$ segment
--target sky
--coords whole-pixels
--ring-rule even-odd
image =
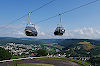
[[[81,8],[68,13],[63,14],[62,17],[62,24],[66,31],[64,35],[62,36],[54,36],[54,34],[53,34],[57,26],[58,23],[59,25],[59,16],[48,20],[40,23],[38,22],[45,19],[56,15],[63,12],[74,8],[87,3],[96,0],[56,0],[48,5],[34,12],[30,15],[30,21],[36,25],[36,28],[38,32],[38,36],[36,37],[29,37],[25,35],[24,30],[26,25],[28,21],[27,17],[25,17],[17,21],[15,20],[26,14],[30,11],[32,11],[47,3],[51,1],[52,0],[0,0],[0,32],[0,37],[16,37],[20,38],[24,37],[31,38],[50,39],[61,38],[68,39],[72,38],[83,39],[100,39],[100,7],[100,1],[97,2]]]

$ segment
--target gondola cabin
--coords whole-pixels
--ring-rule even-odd
[[[57,27],[54,32],[54,35],[62,36],[65,32],[65,29],[62,27]]]
[[[28,24],[27,26],[26,24],[25,33],[27,36],[37,36],[38,32],[37,34],[37,30],[36,30],[34,25],[32,24]]]
[[[61,15],[63,14],[59,14],[60,19],[60,23],[59,23],[57,28],[55,29],[54,34],[55,35],[62,36],[65,32],[64,26],[63,28],[62,26],[62,22]]]

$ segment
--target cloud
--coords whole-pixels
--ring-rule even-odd
[[[47,35],[43,32],[40,32],[40,35],[45,35],[43,36]]]
[[[100,31],[96,29],[94,29],[91,27],[85,28],[87,27],[80,29],[69,30],[68,33],[68,35],[66,35],[70,38],[78,38],[89,39],[93,39],[96,38],[94,39],[99,38],[100,34]]]
[[[66,30],[66,31],[63,36],[55,36],[54,37],[53,32],[45,36],[48,36],[48,38],[55,38],[62,39],[63,38],[64,39],[71,38],[84,39],[99,39],[100,34],[100,30],[95,29],[91,27],[85,27],[80,29]]]
[[[43,32],[42,30],[44,30],[42,27],[40,31],[40,27],[39,26],[35,26],[38,32],[38,36],[34,38],[42,38],[43,39],[54,38],[52,39],[57,38],[61,39],[64,38],[75,38],[88,39],[100,39],[100,30],[92,28],[93,27],[89,27],[79,28],[81,29],[77,28],[79,29],[67,30],[66,28],[66,31],[63,36],[56,36],[52,33],[55,33],[53,31],[56,29],[51,29],[47,31]],[[2,32],[0,35],[2,37],[27,37],[24,32],[25,26],[26,25],[9,25],[8,27],[4,29],[0,29],[0,32]]]
[[[5,28],[1,29],[0,28],[0,32],[2,32],[0,35],[2,37],[19,37],[23,36],[25,27],[26,26],[21,24],[19,25],[10,25]]]
[[[16,31],[15,35],[16,34],[21,35],[24,35],[24,33],[20,31]]]

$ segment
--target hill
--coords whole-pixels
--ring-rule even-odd
[[[0,37],[0,44],[3,45],[7,44],[8,43],[12,43],[25,44],[40,44],[40,42],[38,42],[34,39],[26,38],[19,38],[7,37]]]
[[[66,39],[58,43],[60,45],[65,47],[63,50],[67,51],[68,55],[71,56],[96,56],[100,54],[100,41],[99,40],[87,39]]]
[[[26,44],[48,44],[57,43],[63,40],[64,39],[40,39],[28,38],[19,38],[7,37],[0,37],[0,44],[3,45],[7,44],[8,43],[13,43]]]

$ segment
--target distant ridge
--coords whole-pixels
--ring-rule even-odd
[[[47,43],[48,44],[53,43],[57,43],[63,40],[64,39],[42,39],[30,38],[21,38],[9,37],[0,37],[0,44],[3,45],[7,44],[8,43],[14,43],[27,44],[46,44]]]

